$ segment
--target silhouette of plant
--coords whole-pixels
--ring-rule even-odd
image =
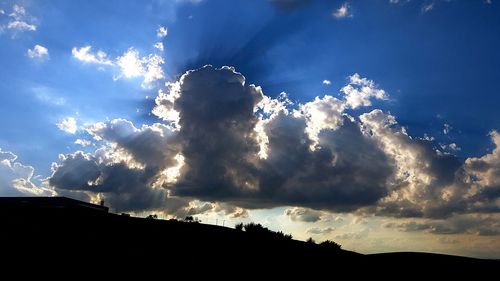
[[[243,231],[243,227],[244,227],[243,223],[239,223],[235,225],[235,229],[238,231]]]
[[[277,231],[279,232],[276,232],[277,237],[278,237],[285,240],[292,240],[293,236],[290,234],[285,234],[281,231]]]
[[[341,249],[341,245],[333,241],[329,240],[326,240],[322,242],[321,241],[320,246],[323,248],[331,250],[339,250]]]
[[[315,240],[311,237],[305,241],[308,243],[315,244],[316,244]]]
[[[244,227],[245,231],[249,233],[256,233],[261,234],[266,233],[270,233],[273,232],[268,229],[269,228],[264,227],[260,224],[258,224],[251,222],[252,223],[245,224]]]
[[[193,216],[186,216],[184,220],[186,222],[193,222],[194,220]]]
[[[148,219],[156,219],[159,217],[155,214],[151,214],[146,217]]]

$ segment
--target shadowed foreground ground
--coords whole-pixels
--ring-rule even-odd
[[[495,273],[500,267],[499,260],[485,260],[453,256],[422,253],[397,253],[365,255],[290,239],[285,239],[272,235],[246,232],[224,227],[188,222],[137,218],[108,213],[106,209],[100,209],[95,205],[85,204],[81,206],[73,206],[77,201],[68,199],[60,206],[49,206],[50,201],[39,201],[35,204],[28,199],[23,202],[19,199],[0,198],[0,241],[2,241],[2,256],[11,262],[20,261],[29,264],[60,266],[82,264],[89,266],[103,268],[112,265],[121,265],[123,270],[130,266],[138,267],[185,268],[197,269],[204,268],[215,268],[219,270],[234,269],[256,271],[271,270],[276,273],[283,269],[288,274],[295,271],[343,271],[354,266],[361,269],[374,268],[385,271],[393,268],[418,270],[462,271],[487,273]]]

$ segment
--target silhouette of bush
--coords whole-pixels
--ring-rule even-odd
[[[265,227],[260,224],[257,224],[252,222],[247,224],[243,224],[241,223],[236,225],[235,228],[240,231],[244,229],[247,233],[254,235],[264,236],[280,240],[292,240],[292,235],[290,234],[285,234],[281,231],[276,232],[269,229]]]
[[[239,223],[235,225],[235,229],[238,231],[243,231],[244,226],[243,223]]]
[[[305,241],[308,243],[315,244],[316,244],[315,240],[311,237]]]
[[[151,214],[146,217],[148,219],[156,219],[159,217],[155,214]]]
[[[200,220],[196,217],[190,216],[186,216],[184,220],[186,222],[190,222],[199,223],[202,221]]]
[[[272,231],[265,227],[264,227],[260,224],[256,224],[252,222],[251,223],[245,224],[244,227],[245,231],[249,233],[259,233],[257,234],[271,233]]]
[[[339,250],[341,249],[341,245],[333,241],[329,240],[326,240],[321,243],[320,244],[321,247],[325,249],[332,250]]]

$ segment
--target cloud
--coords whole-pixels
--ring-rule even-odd
[[[95,53],[92,53],[92,46],[88,45],[80,48],[76,47],[72,48],[72,54],[74,58],[85,63],[104,65],[115,67],[120,71],[114,78],[116,80],[123,78],[135,78],[139,77],[143,78],[141,85],[143,88],[147,88],[151,87],[152,83],[156,81],[164,78],[164,73],[162,67],[164,60],[160,55],[154,54],[150,54],[147,56],[141,57],[138,51],[134,48],[130,48],[114,60],[111,60],[104,51],[100,50]],[[163,44],[159,41],[154,47],[163,49]]]
[[[99,49],[96,53],[91,53],[92,46],[88,45],[87,46],[81,47],[80,48],[74,47],[72,49],[72,53],[73,57],[80,61],[87,63],[99,64],[104,65],[113,65],[113,62],[107,58],[107,54]]]
[[[445,135],[450,133],[450,132],[453,128],[452,126],[446,123],[445,122],[443,130],[443,134],[445,134]]]
[[[215,69],[209,66],[183,74],[178,83],[170,84],[169,94],[161,92],[153,113],[165,119],[169,116],[178,116],[178,133],[181,143],[181,152],[185,159],[185,171],[176,183],[166,187],[179,196],[189,196],[208,201],[224,201],[245,207],[276,206],[292,203],[309,207],[331,209],[350,209],[377,201],[386,191],[383,183],[390,174],[390,167],[384,162],[385,156],[361,131],[357,124],[341,116],[342,101],[327,97],[299,106],[301,110],[287,111],[286,99],[278,100],[266,98],[259,87],[245,84],[245,78],[232,68]],[[318,149],[311,151],[312,142],[308,136],[308,125],[317,135]],[[365,159],[374,159],[369,167],[361,158],[349,159],[357,151],[366,151]],[[337,111],[337,119],[324,120],[323,116]],[[266,146],[270,153],[265,158],[259,153]],[[348,149],[342,148],[348,142],[345,138],[350,138],[351,145]]]
[[[265,95],[259,86],[247,83],[244,76],[231,67],[217,68],[206,66],[199,69],[187,71],[177,81],[169,82],[158,93],[152,113],[163,122],[135,127],[130,121],[119,119],[94,124],[85,128],[99,148],[91,153],[77,152],[63,156],[55,167],[49,182],[58,192],[81,192],[92,198],[106,198],[113,208],[121,210],[152,210],[167,208],[178,215],[209,209],[204,203],[214,204],[211,210],[235,217],[246,216],[248,209],[290,206],[284,213],[293,221],[320,221],[326,212],[356,212],[359,216],[368,215],[391,217],[404,221],[410,218],[433,224],[462,216],[486,216],[500,213],[498,202],[500,195],[500,136],[495,130],[490,135],[496,147],[491,153],[463,161],[452,155],[435,150],[431,138],[412,138],[394,116],[379,109],[367,109],[375,99],[388,99],[387,93],[372,81],[357,74],[350,76],[346,86],[341,88],[339,98],[326,95],[301,104],[295,104],[284,92],[274,99]],[[473,233],[494,234],[496,227],[486,227],[487,221],[476,227]],[[458,227],[441,223],[432,233]],[[359,114],[348,113],[355,108]],[[171,200],[173,208],[167,206]],[[423,227],[421,231],[431,231]]]
[[[158,38],[164,38],[166,37],[168,33],[168,29],[166,27],[162,26],[160,26],[157,31],[157,33],[156,33]]]
[[[323,80],[322,84],[323,83],[325,85],[330,85],[331,83],[331,81],[329,80]]]
[[[365,228],[361,230],[356,232],[351,232],[340,234],[335,236],[335,239],[344,240],[357,240],[365,238],[369,233],[370,232],[369,228]]]
[[[74,191],[85,193],[91,198],[104,199],[115,211],[130,211],[161,210],[171,214],[178,212],[185,213],[184,209],[189,207],[189,200],[171,197],[166,189],[159,186],[168,181],[168,176],[165,172],[171,167],[177,165],[177,151],[174,137],[166,126],[159,124],[137,128],[129,121],[121,119],[117,119],[106,123],[98,123],[88,128],[88,132],[98,141],[104,142],[105,145],[98,149],[93,153],[86,153],[79,151],[72,154],[62,155],[60,164],[54,164],[53,173],[49,180],[50,185],[54,187],[57,192]]]
[[[334,229],[336,228],[329,227],[321,228],[315,227],[313,227],[306,230],[306,233],[316,235],[325,234],[329,234],[336,230]]]
[[[480,202],[475,202],[475,207],[500,211],[500,206],[497,204],[500,197],[500,134],[495,130],[490,133],[491,140],[495,144],[495,148],[492,152],[481,157],[472,157],[465,160],[465,170],[470,177],[466,180],[471,184],[473,189],[468,195],[475,199],[479,199]]]
[[[37,27],[35,25],[29,24],[23,21],[15,20],[14,21],[10,21],[7,26],[8,29],[14,29],[20,31],[36,31]]]
[[[35,24],[36,19],[27,13],[25,7],[15,4],[12,8],[12,12],[8,15],[10,19],[9,20],[6,26],[1,26],[2,28],[6,28],[12,30],[16,32],[29,31],[36,31],[37,27]]]
[[[385,227],[390,228],[395,228],[401,231],[408,232],[416,232],[416,231],[442,235],[447,234],[468,234],[486,236],[500,235],[500,215],[498,214],[483,215],[471,214],[464,214],[462,215],[458,215],[445,220],[422,220],[402,222],[392,222],[384,224]]]
[[[11,152],[0,149],[0,196],[49,196],[54,193],[48,188],[39,186],[33,182],[34,168],[31,166],[22,164],[21,162],[17,161],[17,155]]]
[[[216,212],[220,212],[229,217],[234,219],[237,218],[245,218],[249,217],[249,214],[247,210],[227,203],[222,203],[218,202],[220,203],[215,203],[214,211]]]
[[[371,106],[371,99],[373,98],[382,100],[387,99],[387,95],[383,89],[379,89],[372,80],[360,77],[360,75],[356,73],[349,77],[349,84],[345,86],[340,91],[345,94],[346,103],[350,108],[355,109],[361,107]]]
[[[82,146],[83,147],[84,147],[92,145],[92,142],[88,140],[82,139],[76,139],[74,143]]]
[[[429,3],[427,3],[423,5],[421,9],[422,13],[426,13],[432,10],[433,10],[435,3],[433,2]]]
[[[454,151],[459,151],[462,149],[455,143],[452,143],[448,144],[440,144],[440,146],[443,150]]]
[[[32,59],[37,58],[41,59],[46,58],[48,58],[49,54],[48,49],[42,46],[37,44],[32,49],[28,49],[27,54],[28,57]]]
[[[158,42],[154,44],[154,47],[159,50],[162,51],[164,50],[164,46],[162,42]]]
[[[332,16],[338,19],[341,19],[354,16],[352,14],[352,12],[350,6],[348,2],[345,2],[337,9],[333,11]]]
[[[290,208],[285,210],[285,215],[287,215],[292,221],[305,222],[316,222],[322,220],[323,213],[319,211],[314,210],[305,208]]]
[[[128,50],[116,59],[116,64],[120,69],[120,75],[116,78],[124,77],[126,78],[143,77],[143,81],[142,86],[146,88],[153,82],[160,79],[164,78],[164,74],[163,70],[160,66],[165,62],[161,56],[154,54],[150,54],[149,56],[141,58],[138,51],[133,48],[129,48]]]
[[[75,134],[77,131],[78,130],[77,123],[76,119],[73,117],[66,117],[58,123],[56,123],[56,126],[61,130],[67,133],[71,134]]]

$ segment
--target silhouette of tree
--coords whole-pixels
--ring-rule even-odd
[[[321,241],[320,246],[326,249],[333,250],[339,250],[341,249],[341,245],[333,241],[329,240],[326,240],[322,242]]]
[[[315,244],[316,244],[315,240],[311,237],[305,241],[308,243]]]
[[[146,217],[148,219],[156,219],[159,217],[155,214],[151,214]]]
[[[243,227],[244,227],[243,223],[239,223],[235,225],[235,229],[238,231],[243,231]]]
[[[184,220],[184,221],[189,222],[193,222],[194,220],[193,216],[186,216]]]
[[[293,236],[290,234],[285,234],[281,231],[277,231],[279,232],[276,232],[277,237],[278,237],[285,240],[292,240]]]

